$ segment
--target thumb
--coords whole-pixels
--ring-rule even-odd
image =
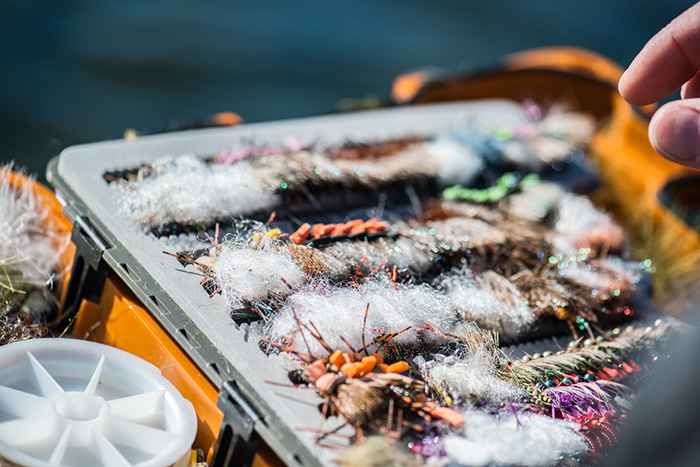
[[[700,98],[671,102],[660,108],[653,116],[649,128],[649,138],[655,150],[668,159],[674,162],[691,167],[700,169]]]

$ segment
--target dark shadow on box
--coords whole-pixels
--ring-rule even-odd
[[[658,196],[660,202],[682,220],[691,228],[700,232],[700,174],[690,174],[671,180],[665,184],[663,188],[659,191]]]
[[[668,352],[670,359],[643,384],[634,408],[629,413],[626,426],[621,433],[618,445],[610,454],[603,466],[700,466],[700,366],[697,361],[700,354],[700,292],[694,292],[692,296],[694,307],[694,314],[688,320],[692,323],[679,336]]]

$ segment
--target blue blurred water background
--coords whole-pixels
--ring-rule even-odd
[[[637,0],[542,1],[469,1],[357,0],[237,1],[135,0],[109,1],[1,0],[0,11],[0,161],[15,160],[43,178],[46,162],[68,145],[120,137],[126,128],[149,129],[162,127],[175,120],[192,120],[223,110],[234,110],[250,122],[309,115],[333,110],[342,98],[361,98],[371,94],[387,99],[393,77],[404,72],[428,66],[457,71],[495,65],[504,54],[531,48],[552,45],[574,45],[589,48],[626,65],[651,36],[694,2],[675,0],[644,2]]]

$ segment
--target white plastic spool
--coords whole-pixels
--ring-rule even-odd
[[[197,426],[196,414],[191,403],[182,397],[174,386],[162,376],[158,368],[135,356],[115,348],[91,342],[71,339],[38,339],[13,343],[0,348],[0,460],[24,466],[60,466],[159,467],[188,465]]]

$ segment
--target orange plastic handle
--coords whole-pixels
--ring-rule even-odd
[[[528,70],[549,70],[559,72],[564,72],[591,79],[616,87],[619,80],[624,70],[621,66],[612,60],[598,53],[578,47],[556,46],[528,50],[507,55],[503,59],[500,65],[501,72]],[[410,102],[429,84],[456,79],[454,75],[450,76],[425,69],[401,75],[394,79],[391,95],[394,102],[401,104]],[[642,113],[650,116],[656,108],[656,104],[639,108]],[[464,80],[478,73],[464,74]]]

